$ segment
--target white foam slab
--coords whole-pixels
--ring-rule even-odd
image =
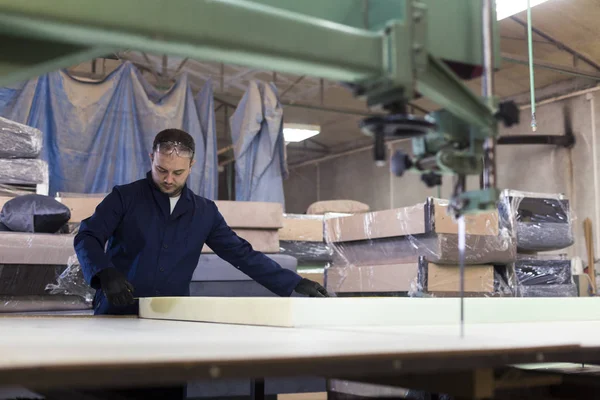
[[[141,298],[139,316],[142,318],[285,327],[369,326],[412,325],[439,325],[458,324],[460,313],[460,302],[457,298],[310,298],[196,297]],[[600,298],[469,298],[464,300],[465,323],[508,323],[531,322],[580,321],[600,321]]]

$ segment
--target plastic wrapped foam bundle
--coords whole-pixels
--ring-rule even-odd
[[[280,253],[295,257],[299,263],[330,262],[332,254],[331,248],[325,243],[323,233],[324,215],[283,214],[283,227],[279,229]]]
[[[330,265],[325,269],[326,283],[327,290],[334,293],[338,296],[401,296],[424,297],[452,297],[460,295],[460,265],[440,264],[430,262],[424,257],[420,257],[410,262],[395,264],[369,265]],[[464,295],[468,297],[512,296],[512,292],[506,280],[503,271],[504,267],[499,267],[489,264],[480,264],[465,266]]]
[[[6,159],[13,158],[35,158],[39,157],[42,147],[43,139],[42,132],[35,128],[25,125],[0,117],[0,158]]]
[[[509,281],[513,289],[514,296],[525,297],[574,297],[578,296],[578,290],[573,278],[571,259],[563,255],[537,255],[533,256],[523,255],[519,255],[517,260],[509,268]]]
[[[49,175],[48,164],[44,161],[40,159],[0,159],[0,184],[29,185],[47,184],[49,180]]]
[[[459,283],[458,224],[448,212],[448,201],[430,198],[414,206],[341,217],[325,218],[325,241],[333,250],[332,263],[326,268],[326,288],[335,293],[378,293],[382,294],[403,293],[418,295],[425,292],[458,293]],[[497,295],[497,277],[494,266],[510,264],[516,260],[516,244],[511,230],[500,226],[498,212],[494,210],[465,216],[466,236],[466,247],[465,258],[467,275],[473,279],[472,293],[478,295]],[[429,278],[426,285],[423,280],[425,276]]]
[[[400,263],[406,261],[412,262],[417,256],[425,256],[429,261],[444,264],[458,264],[458,224],[448,212],[448,201],[429,198],[425,202],[413,206],[339,217],[328,217],[325,221],[325,241],[333,249],[333,264],[353,264],[358,265]],[[466,236],[466,264],[492,263],[497,264],[507,264],[516,260],[516,249],[512,231],[505,227],[500,227],[497,210],[465,216]]]
[[[553,194],[524,192],[512,190],[503,190],[498,207],[501,219],[501,225],[509,227],[515,231],[518,250],[525,252],[560,250],[571,246],[574,242],[573,228],[574,214],[570,207],[569,201],[563,194]]]

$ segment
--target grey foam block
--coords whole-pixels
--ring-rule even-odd
[[[249,396],[251,381],[246,379],[228,379],[211,382],[205,381],[192,382],[187,385],[187,398],[212,398],[242,396]],[[265,395],[293,393],[307,393],[324,392],[327,390],[326,379],[317,377],[296,377],[292,378],[271,378],[265,379]]]
[[[562,285],[545,285],[523,286],[519,286],[517,294],[518,297],[578,297],[578,290],[576,284],[572,284]]]
[[[48,182],[49,178],[48,164],[44,161],[40,159],[0,159],[0,183],[7,184],[21,184],[30,185],[43,184]]]
[[[247,280],[239,281],[192,281],[190,284],[190,296],[215,297],[278,297],[276,295],[255,281]]]
[[[198,265],[192,277],[192,281],[249,281],[251,278],[226,261],[214,254],[204,254],[200,257]],[[297,266],[297,259],[289,255],[271,254],[266,255],[279,264],[282,268],[294,271],[295,273]]]

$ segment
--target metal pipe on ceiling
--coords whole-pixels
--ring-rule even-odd
[[[534,59],[533,66],[536,67],[553,71],[559,73],[587,79],[595,80],[600,81],[600,75],[584,71],[578,69],[554,64],[539,60]],[[502,53],[502,59],[505,61],[517,64],[526,65],[530,64],[528,58],[523,56],[505,53]]]
[[[318,164],[322,162],[341,157],[365,151],[373,149],[374,145],[373,144],[337,153],[332,154],[318,158],[302,162],[295,164],[289,166],[290,169],[294,168],[298,168],[314,164]],[[413,139],[409,138],[403,138],[394,140],[386,141],[386,145],[388,146],[409,141]]]

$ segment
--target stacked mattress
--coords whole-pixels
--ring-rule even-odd
[[[37,129],[0,117],[0,185],[6,190],[16,190],[29,189],[29,191],[39,191],[38,185],[44,188],[40,191],[46,195],[49,179],[48,164],[39,158],[41,153],[43,140],[42,132]]]

